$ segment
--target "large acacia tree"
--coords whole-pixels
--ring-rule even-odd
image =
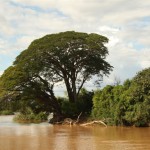
[[[112,66],[105,60],[108,53],[107,46],[103,45],[109,41],[106,37],[96,34],[92,33],[90,34],[71,31],[55,34],[47,35],[39,39],[33,41],[26,50],[23,51],[16,59],[13,65],[5,71],[1,79],[5,85],[9,85],[10,83],[11,90],[23,91],[28,89],[30,92],[35,93],[35,96],[41,99],[49,102],[57,113],[60,114],[61,112],[57,99],[54,94],[54,85],[63,81],[67,91],[68,97],[70,102],[77,102],[79,93],[85,82],[89,80],[94,76],[101,78],[105,75],[108,75],[112,69]],[[9,84],[6,82],[10,82]]]

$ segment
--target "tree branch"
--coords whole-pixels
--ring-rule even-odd
[[[83,85],[87,79],[88,78],[83,78],[82,82],[79,88],[77,94],[77,98],[79,94],[79,93],[83,86]]]

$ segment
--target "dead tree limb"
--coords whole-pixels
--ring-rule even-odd
[[[81,125],[81,126],[85,126],[95,124],[96,123],[97,124],[101,124],[105,126],[106,128],[107,126],[104,122],[99,120],[100,121],[94,121],[82,124]]]
[[[82,111],[78,116],[76,121],[73,123],[76,124],[79,122],[79,119],[82,114]]]
[[[63,124],[69,124],[71,126],[73,124],[73,120],[70,118],[66,118],[65,120],[64,118]]]

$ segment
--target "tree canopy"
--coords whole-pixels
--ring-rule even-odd
[[[36,96],[35,97],[44,101],[49,101],[49,102],[57,113],[61,113],[58,102],[53,90],[55,85],[61,82],[65,84],[70,103],[71,102],[76,102],[78,98],[80,92],[85,82],[89,80],[94,76],[101,78],[105,75],[109,74],[113,67],[105,60],[108,53],[107,47],[105,45],[109,40],[104,36],[92,33],[90,34],[71,31],[54,34],[47,35],[39,39],[33,41],[26,50],[25,50],[18,56],[14,62],[13,66],[9,67],[4,73],[1,78],[0,84],[6,89],[10,91],[20,91],[17,93],[22,94],[22,92],[29,91]]]

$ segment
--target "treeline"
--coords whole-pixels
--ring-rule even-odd
[[[8,67],[0,77],[0,114],[9,114],[13,112],[21,112],[22,115],[18,117],[29,121],[30,119],[36,121],[43,120],[47,114],[53,112],[53,122],[61,122],[65,117],[76,118],[82,111],[82,117],[102,120],[108,124],[113,125],[125,125],[148,126],[150,118],[150,68],[146,69],[138,73],[132,80],[128,80],[122,85],[111,86],[109,85],[102,89],[94,92],[90,92],[84,89],[83,88],[86,82],[92,79],[99,79],[95,82],[99,83],[103,78],[103,76],[109,75],[113,68],[106,60],[108,53],[108,48],[104,45],[108,42],[108,38],[94,33],[89,34],[85,33],[70,31],[47,35],[41,38],[35,40],[30,44],[28,48],[21,52],[16,58],[12,66]],[[61,83],[64,83],[67,95],[67,97],[60,98],[55,95],[54,87]]]
[[[32,96],[32,94],[27,93],[25,94],[24,92],[24,94],[20,96],[16,96],[2,97],[0,99],[0,115],[8,115],[16,113],[14,112],[19,112],[14,119],[14,121],[22,123],[37,123],[48,120],[47,119],[49,114],[54,111],[51,107],[51,105],[47,103],[44,103],[40,100],[39,100]],[[92,99],[94,95],[94,92],[89,91],[84,88],[82,88],[79,95],[78,99],[79,100],[74,103],[70,103],[68,98],[67,96],[63,97],[57,97],[58,104],[60,105],[62,111],[63,117],[63,119],[66,118],[76,119],[79,114],[82,113],[82,114],[81,118],[85,120],[91,115],[92,105],[93,107]],[[55,122],[52,118],[51,123]]]
[[[150,120],[150,68],[149,68],[140,72],[131,80],[127,80],[122,84],[124,85],[118,85],[114,86],[108,85],[101,90],[96,91],[94,95],[93,102],[93,104],[92,117],[96,119],[100,119],[110,125],[114,125],[137,126],[149,126]]]
[[[94,92],[90,92],[83,88],[79,95],[78,101],[75,103],[70,103],[67,97],[61,97],[57,98],[63,114],[65,118],[70,118],[75,119],[82,111],[82,116],[85,119],[100,120],[104,121],[107,125],[126,126],[149,126],[150,120],[150,67],[141,71],[131,80],[127,80],[121,85],[108,85],[102,89],[98,90]],[[45,112],[44,118],[46,119],[46,114],[53,111],[49,105],[45,105],[30,95],[23,95],[25,96],[15,98],[10,100],[6,98],[0,101],[1,105],[0,106],[0,111],[5,114],[16,111],[20,112],[24,115],[20,115],[18,119],[22,120],[25,119],[29,121],[33,120],[38,118],[38,122],[40,122],[39,113],[41,117],[41,112]],[[43,114],[41,118],[43,120]]]

